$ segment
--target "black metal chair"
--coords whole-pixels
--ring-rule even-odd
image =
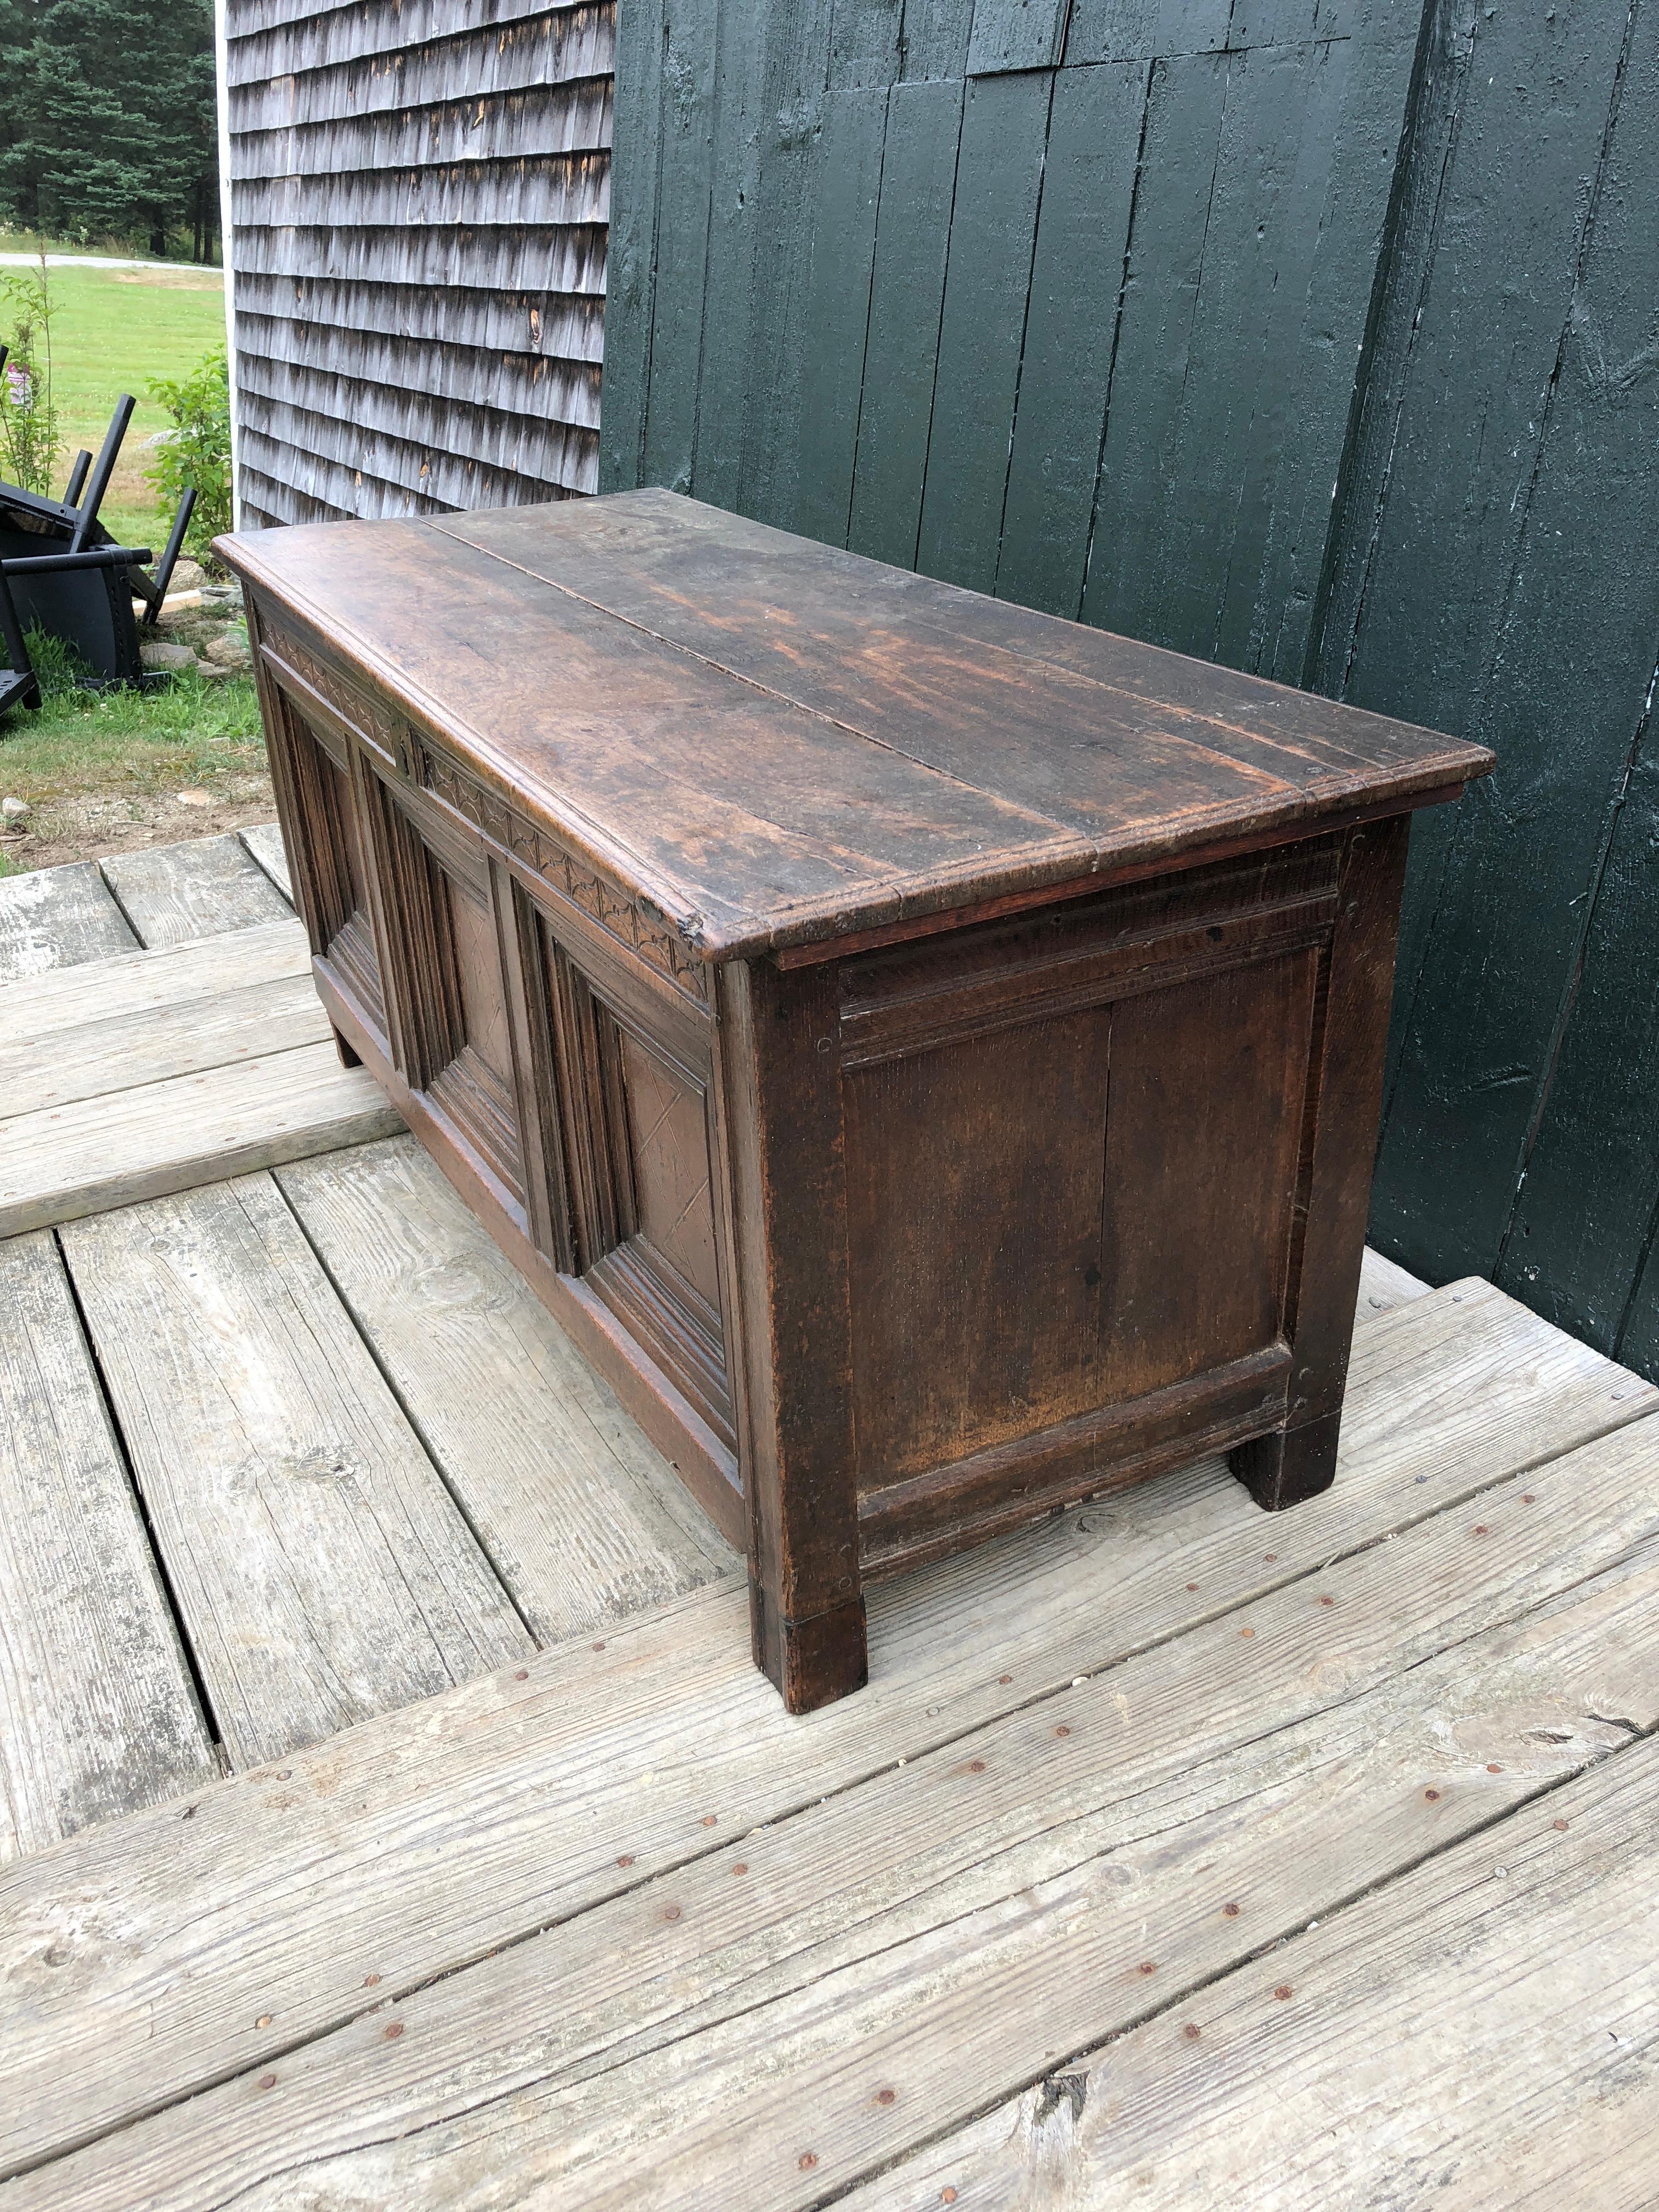
[[[25,636],[18,616],[9,578],[0,568],[0,643],[7,654],[7,665],[0,667],[0,715],[14,706],[36,709],[40,704],[40,687],[27,648]]]
[[[78,454],[61,501],[0,480],[0,562],[15,580],[15,611],[24,629],[35,625],[70,643],[96,684],[160,682],[143,667],[134,600],[143,605],[144,625],[153,627],[159,617],[195,504],[195,490],[186,489],[155,574],[145,572],[152,555],[117,547],[99,516],[135,408],[132,395],[121,394],[96,461]],[[91,554],[109,557],[64,559]]]

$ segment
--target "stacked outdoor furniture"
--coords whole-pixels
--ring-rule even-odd
[[[39,704],[39,686],[29,662],[24,635],[32,625],[66,641],[95,684],[151,681],[141,661],[138,604],[144,626],[155,625],[196,502],[193,489],[184,494],[161,562],[150,574],[151,550],[118,545],[100,520],[100,513],[135,406],[131,395],[122,394],[96,461],[85,451],[77,455],[62,499],[54,500],[0,479],[0,635],[9,665],[0,671],[0,707]]]

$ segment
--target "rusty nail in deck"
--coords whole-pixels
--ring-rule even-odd
[[[1472,1533],[1478,1536],[1483,1536],[1490,1533],[1487,1524],[1474,1524]]]
[[[1242,1628],[1239,1632],[1240,1638],[1245,1639],[1253,1638],[1255,1632],[1253,1628],[1248,1626]]]
[[[1292,1996],[1291,1985],[1282,1984],[1276,1986],[1273,1993],[1276,1999],[1281,2001],[1286,2001]]]
[[[711,1814],[702,1818],[702,1825],[708,1828],[717,1824],[718,1815]]]
[[[380,1975],[377,1972],[371,1972],[364,1978],[363,1986],[371,1987],[378,1985],[381,1978]]]
[[[1528,1504],[1536,1502],[1534,1493],[1522,1493],[1520,1502]]]
[[[1192,1593],[1196,1593],[1200,1588],[1199,1584],[1194,1582],[1188,1582],[1185,1586],[1188,1592]]]
[[[256,2017],[255,2024],[256,2028],[265,2028],[271,2025],[273,2016],[268,2014]]]
[[[385,2039],[391,2040],[398,2039],[404,2033],[404,2023],[395,2021],[387,2024],[383,2032]]]
[[[634,1855],[629,1854],[619,1855],[616,1861],[617,1865],[621,1868],[629,1867],[635,1863]]]
[[[664,1908],[662,1917],[666,1922],[678,1921],[681,1916],[681,1908],[674,1904]]]
[[[1552,1825],[1558,1831],[1566,1831],[1570,1825],[1568,1820],[1564,1818],[1556,1818]]]
[[[1012,1683],[1013,1678],[1011,1674],[1004,1674],[998,1678],[1000,1685],[1006,1686]]]
[[[1188,2022],[1183,2028],[1182,2033],[1185,2039],[1192,2040],[1199,2039],[1200,2033],[1200,2027],[1195,2023]]]
[[[1431,1802],[1437,1801],[1442,1794],[1438,1789],[1431,1788],[1426,1788],[1424,1792],[1425,1799]]]
[[[1488,1763],[1486,1770],[1489,1773],[1499,1773],[1504,1771],[1502,1765],[1497,1763]]]
[[[1237,1917],[1241,1909],[1239,1905],[1236,1902],[1229,1902],[1223,1906],[1223,1912],[1225,1917]]]
[[[258,2087],[261,2089],[268,2089],[276,2085],[276,2078],[275,2073],[267,2073],[258,2077]]]
[[[1069,1736],[1072,1731],[1069,1726],[1065,1724],[1060,1724],[1056,1727],[1054,1732],[1055,1736],[1063,1738]]]
[[[798,2161],[799,2170],[808,2171],[815,2167],[818,2161],[816,2153],[808,2151],[802,2154]]]
[[[1322,1606],[1328,1607],[1334,1606],[1335,1600],[1333,1595],[1320,1595],[1319,1602]]]
[[[940,2195],[941,2203],[950,2204],[956,2203],[958,2193],[953,2186],[947,2185],[942,2189]]]
[[[514,1680],[522,1681],[528,1680],[528,1671],[526,1668],[515,1670]]]
[[[592,1648],[596,1652],[603,1650],[605,1647],[605,1640],[601,1639],[593,1642]]]
[[[882,2089],[877,2093],[876,2102],[884,2106],[892,2105],[896,2100],[896,2092],[890,2087]]]
[[[1277,1563],[1279,1554],[1270,1553],[1263,1555],[1265,1563]]]
[[[734,1876],[741,1876],[746,1875],[749,1869],[746,1863],[739,1862],[734,1863],[732,1869],[732,1872]]]
[[[1138,1965],[1137,1972],[1144,1976],[1150,1976],[1157,1971],[1156,1962],[1150,1960],[1144,1960]]]

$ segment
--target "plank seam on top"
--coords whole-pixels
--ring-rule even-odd
[[[894,743],[775,688],[690,646],[656,630],[638,617],[627,615],[556,579],[547,577],[495,549],[461,538],[471,550],[651,639],[655,643],[743,684],[778,702],[939,777],[954,787],[994,799],[1014,812],[1062,836],[1074,835],[1067,824],[1005,797],[903,749]],[[445,530],[442,518],[434,518],[430,526],[459,538],[459,532]]]

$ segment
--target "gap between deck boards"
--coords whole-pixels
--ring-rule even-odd
[[[1329,1497],[1269,1522],[1212,1466],[1090,1508],[876,1594],[872,1689],[805,1722],[787,1722],[732,1644],[739,1595],[704,1596],[620,1625],[599,1652],[571,1648],[337,1738],[284,1766],[215,1787],[179,1811],[142,1816],[20,1863],[5,1881],[15,1903],[14,1986],[33,2006],[6,2155],[14,2166],[51,2160],[78,2138],[107,2136],[21,2189],[18,2203],[221,2203],[204,2172],[275,2142],[295,2108],[256,2082],[343,2065],[370,2101],[366,2203],[448,2203],[374,2166],[411,2123],[378,2006],[399,1999],[398,2060],[421,2069],[424,2019],[477,1997],[489,2021],[511,2021],[569,1958],[635,1977],[649,2026],[668,1972],[705,1924],[682,1894],[733,1898],[732,1835],[745,1836],[745,1860],[807,1836],[871,1807],[867,1834],[852,1838],[854,1887],[883,1853],[910,1853],[912,1893],[928,1895],[927,1838],[954,1837],[948,1808],[966,1786],[1023,1806],[1045,1760],[1111,1757],[1134,1712],[1148,1783],[1179,1792],[1188,1771],[1261,1736],[1265,1693],[1278,1700],[1270,1734],[1347,1710],[1423,1664],[1555,1604],[1659,1540],[1649,1421],[1657,1395],[1480,1284],[1417,1297],[1370,1325],[1357,1341],[1347,1466]],[[852,2130],[849,2168],[776,2166],[759,2204],[817,2203],[919,2141],[906,2097]],[[778,1914],[812,1908],[763,1866],[763,1911],[745,1893],[737,1924],[760,1943],[738,1982],[789,1967]],[[711,2020],[710,2111],[723,2111],[748,2029]],[[605,2139],[603,2114],[578,2081],[557,2091],[534,2142],[571,2141],[571,2096]],[[766,2104],[765,2144],[799,2120],[799,2083]],[[207,2190],[162,2188],[173,2140]],[[697,2126],[680,2115],[683,2185],[697,2194]],[[154,2172],[160,2193],[109,2196],[116,2170]],[[661,2066],[646,2046],[599,2066],[615,2108],[620,2063]],[[993,2051],[1005,2095],[1042,2070]],[[942,1820],[902,1814],[916,1790],[941,1791]],[[763,2001],[811,2012],[813,1977]],[[829,1970],[881,1977],[888,1947]],[[860,1925],[836,1899],[817,1944]],[[979,1782],[969,1753],[979,1737],[1002,1745]],[[56,1939],[69,1954],[43,1979],[40,1947]],[[1091,1571],[1109,1577],[1110,1612],[1090,1601]],[[569,2202],[603,2201],[571,2170]],[[326,1835],[328,1875],[318,1888],[316,1844]],[[453,2146],[447,2186],[471,2169]],[[1206,1713],[1219,1681],[1233,1703]],[[208,2090],[182,2117],[169,2103]]]

